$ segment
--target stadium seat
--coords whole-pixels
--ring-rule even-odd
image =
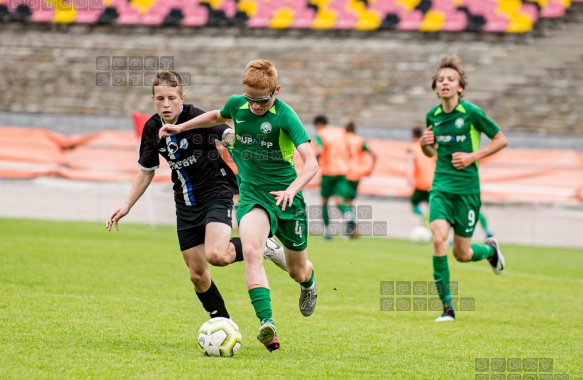
[[[520,13],[528,15],[529,19],[534,23],[538,21],[539,17],[539,11],[536,5],[532,3],[523,3],[520,8]]]
[[[546,6],[541,9],[540,16],[542,18],[555,18],[564,17],[566,12],[565,8],[561,2],[549,0]]]
[[[218,10],[222,10],[227,18],[230,19],[234,17],[237,11],[237,7],[238,5],[236,1],[232,0],[224,0],[215,8]]]
[[[411,12],[400,15],[401,20],[397,27],[398,30],[406,31],[410,31],[419,30],[419,28],[423,19],[423,15],[421,11],[417,10]]]
[[[413,11],[418,4],[419,6],[420,0],[396,0],[396,3],[400,4],[410,11]]]
[[[27,5],[21,4],[17,6],[13,12],[12,15],[13,20],[21,22],[26,22],[30,20],[32,13],[31,9]]]
[[[102,12],[97,10],[93,10],[89,9],[90,10],[77,10],[76,12],[76,16],[74,22],[80,24],[92,24],[97,23],[100,16]]]
[[[327,9],[318,9],[320,10],[316,13],[314,21],[312,25],[312,29],[321,30],[332,29],[335,25],[337,20],[337,16],[335,12],[331,10]]]
[[[365,10],[365,11],[359,14],[357,24],[356,22],[355,30],[364,31],[369,31],[379,29],[381,25],[382,20],[378,12],[374,11]]]
[[[275,11],[274,9],[267,6],[264,6],[259,8],[256,14],[250,18],[247,22],[247,27],[252,28],[267,28],[272,17]]]
[[[100,24],[111,24],[115,23],[119,16],[119,14],[117,10],[117,8],[109,6],[105,8],[103,12],[98,16],[97,23]]]
[[[131,6],[138,9],[140,14],[140,15],[144,15],[150,8],[157,4],[161,4],[164,3],[164,0],[130,0],[129,2]]]
[[[252,17],[256,15],[258,11],[259,7],[257,3],[255,1],[249,0],[242,0],[238,2],[237,7],[238,10],[246,13],[248,17]]]
[[[275,29],[285,29],[289,28],[292,24],[294,19],[294,15],[292,10],[288,8],[278,8],[275,13],[269,22],[268,27]]]
[[[506,29],[506,33],[523,33],[531,31],[533,27],[533,23],[531,20],[529,15],[525,14],[514,14],[510,16],[508,25]]]
[[[135,25],[140,23],[140,13],[139,9],[129,5],[125,7],[117,5],[116,9],[119,15],[116,21],[116,24],[123,25]]]
[[[5,4],[0,4],[0,21],[3,22],[8,22],[12,20],[11,12],[9,10],[7,5]]]
[[[485,15],[486,23],[483,28],[483,31],[488,32],[497,32],[499,33],[506,32],[509,22],[509,17],[503,14],[499,13],[490,13],[492,14]]]
[[[53,3],[55,8],[55,12],[52,21],[55,23],[67,24],[71,23],[75,20],[76,16],[76,11],[73,6],[73,2],[71,1],[68,2],[64,1],[57,1]]]
[[[459,11],[455,11],[446,14],[446,19],[441,31],[448,32],[453,32],[462,31],[466,29],[468,25],[468,19],[466,13]]]
[[[439,10],[429,10],[424,16],[423,20],[420,25],[419,30],[425,32],[434,32],[438,31],[442,29],[445,23],[446,18],[444,13]]]
[[[312,8],[305,8],[302,10],[298,10],[296,11],[294,19],[292,23],[291,28],[304,29],[308,29],[312,27],[316,11]]]
[[[334,25],[334,29],[347,30],[354,29],[356,25],[358,20],[357,15],[347,10],[340,10],[336,12],[336,22]]]
[[[146,13],[141,16],[139,23],[142,25],[162,25],[165,18],[168,14],[170,10],[166,3],[159,2],[147,9]]]
[[[179,26],[184,18],[184,15],[180,9],[176,8],[172,8],[169,12],[165,17],[163,21],[163,25],[168,26]]]
[[[184,18],[182,20],[182,25],[192,27],[197,27],[206,25],[208,21],[209,13],[208,8],[195,4],[197,5],[190,5],[181,9],[184,14]]]
[[[380,28],[380,29],[387,30],[395,30],[397,26],[400,22],[400,18],[397,14],[393,13],[388,13],[385,17],[381,23]]]

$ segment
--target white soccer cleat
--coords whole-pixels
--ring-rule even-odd
[[[496,254],[490,258],[488,260],[495,274],[500,275],[504,271],[505,265],[505,260],[502,254],[497,242],[495,238],[491,237],[484,241],[486,245],[492,246]]]
[[[273,238],[267,238],[264,254],[264,259],[272,261],[278,267],[287,272],[287,264],[286,264],[284,251],[282,246],[277,243]]]

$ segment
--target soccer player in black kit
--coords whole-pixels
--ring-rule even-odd
[[[110,214],[106,222],[106,227],[109,232],[114,224],[119,231],[118,222],[128,213],[150,184],[159,165],[159,154],[167,160],[171,169],[177,220],[177,231],[179,244],[197,295],[209,316],[230,318],[221,294],[211,278],[208,263],[217,266],[224,266],[244,258],[240,238],[231,238],[233,195],[238,193],[236,178],[232,171],[222,159],[216,147],[216,140],[232,139],[233,131],[228,125],[223,124],[207,129],[192,130],[162,139],[158,139],[158,131],[165,124],[183,123],[205,112],[189,104],[182,104],[185,98],[180,75],[173,71],[159,71],[154,81],[152,91],[156,112],[145,124],[141,139],[138,164],[140,170],[134,180],[129,194],[124,203]],[[272,238],[267,240],[264,257],[287,271],[283,250]]]

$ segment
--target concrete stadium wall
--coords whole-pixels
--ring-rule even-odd
[[[465,99],[477,103],[507,131],[570,134],[583,134],[583,45],[580,38],[583,34],[583,23],[575,16],[572,21],[558,22],[543,35],[522,37],[478,34],[433,34],[386,32],[370,34],[359,33],[289,32],[225,29],[125,28],[75,26],[60,30],[53,26],[6,24],[0,30],[0,113],[29,113],[89,115],[109,117],[127,117],[133,111],[152,113],[151,87],[127,82],[121,86],[103,85],[101,75],[144,74],[152,70],[98,70],[98,57],[172,57],[175,70],[187,74],[191,82],[185,89],[187,100],[206,110],[219,108],[230,94],[241,92],[241,75],[245,64],[252,59],[267,58],[276,64],[282,86],[281,98],[294,107],[302,119],[309,124],[317,114],[325,113],[336,125],[352,119],[365,128],[404,128],[424,124],[425,113],[437,100],[430,87],[432,73],[443,55],[455,53],[462,58],[470,80]]]

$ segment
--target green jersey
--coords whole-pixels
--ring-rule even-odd
[[[273,191],[284,190],[294,181],[297,175],[293,159],[294,149],[301,144],[310,141],[301,121],[293,109],[277,98],[270,110],[263,115],[257,115],[251,112],[248,101],[241,95],[232,95],[220,111],[221,117],[233,120],[235,135],[235,143],[229,150],[238,169],[241,183],[260,188],[267,191]]]
[[[492,138],[501,130],[482,110],[472,103],[461,100],[456,108],[451,113],[445,113],[440,105],[430,110],[426,116],[426,127],[433,126],[435,137],[437,156],[435,173],[432,186],[432,190],[450,193],[463,194],[471,194],[480,193],[480,186],[478,172],[478,162],[460,170],[456,169],[452,163],[452,154],[458,152],[472,153],[480,148],[480,142],[481,132]]]

